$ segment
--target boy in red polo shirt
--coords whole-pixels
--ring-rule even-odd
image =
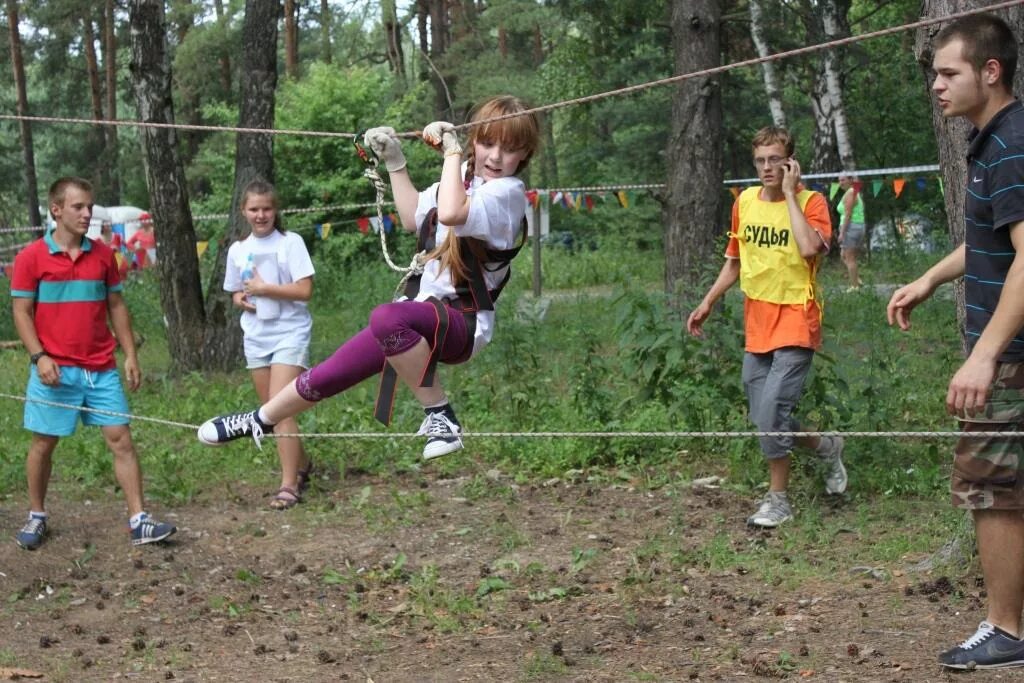
[[[33,434],[26,461],[30,508],[29,519],[15,538],[21,547],[31,550],[38,548],[46,537],[48,520],[44,504],[52,463],[52,456],[60,437],[74,434],[79,417],[85,425],[98,425],[114,457],[114,473],[126,496],[132,545],[162,541],[177,531],[174,526],[151,519],[144,510],[141,472],[127,418],[38,403],[31,399],[125,414],[129,411],[113,352],[119,341],[125,355],[125,374],[131,391],[139,388],[141,377],[128,310],[121,293],[122,286],[113,252],[101,242],[86,238],[93,207],[92,185],[84,179],[67,177],[55,181],[49,191],[49,206],[57,227],[16,255],[11,284],[14,324],[32,362],[23,423]],[[108,315],[113,327],[113,336],[107,324]]]

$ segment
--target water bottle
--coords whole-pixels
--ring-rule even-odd
[[[253,254],[250,252],[247,256],[245,266],[241,274],[241,278],[243,282],[252,279],[255,271],[254,258]]]

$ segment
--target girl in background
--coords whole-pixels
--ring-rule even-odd
[[[306,303],[312,296],[314,268],[304,242],[299,235],[285,231],[281,225],[277,194],[272,184],[257,180],[250,183],[244,190],[240,210],[252,230],[248,237],[231,245],[227,256],[224,289],[232,294],[233,304],[240,309],[246,360],[259,401],[266,402],[309,367],[309,351],[312,322]],[[270,503],[271,509],[286,510],[298,503],[309,481],[313,465],[298,437],[287,437],[276,440],[282,470],[280,487]],[[294,418],[289,416],[279,421],[282,433],[298,434],[298,426]]]

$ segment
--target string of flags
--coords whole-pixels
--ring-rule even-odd
[[[912,182],[917,191],[923,192],[927,190],[931,180],[926,177],[917,177],[909,180],[904,177],[897,177],[886,180],[876,178],[870,181],[858,181],[853,184],[860,192],[866,192],[870,189],[871,197],[877,197],[885,189],[891,188],[894,197],[899,198],[907,187],[908,182]],[[826,194],[831,200],[835,199],[841,188],[838,182],[823,183],[811,181],[806,184],[808,189]],[[729,189],[734,198],[738,198],[744,187],[733,185]],[[944,188],[941,176],[937,176],[933,179],[937,184],[941,195],[944,196]]]

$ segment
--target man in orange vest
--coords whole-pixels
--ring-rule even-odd
[[[794,140],[785,129],[770,126],[759,130],[752,141],[753,161],[762,185],[744,190],[732,208],[732,227],[724,264],[717,279],[687,321],[688,331],[698,338],[714,304],[738,279],[744,295],[745,352],[742,377],[748,400],[750,418],[759,431],[802,431],[794,414],[816,351],[820,348],[822,312],[814,282],[819,254],[828,250],[831,237],[831,223],[827,202],[821,194],[804,189],[800,182],[800,167],[794,156]],[[773,528],[792,518],[793,512],[787,493],[793,446],[811,448],[826,463],[826,492],[840,495],[847,487],[847,475],[842,460],[843,440],[838,437],[760,437],[760,445],[769,467],[769,489],[747,524]]]

